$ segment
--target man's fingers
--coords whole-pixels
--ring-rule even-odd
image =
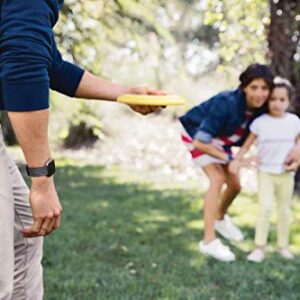
[[[28,238],[33,237],[49,235],[50,234],[56,229],[60,226],[60,222],[61,214],[60,212],[57,213],[52,216],[54,217],[47,217],[43,219],[39,219],[39,221],[35,221],[33,225],[30,227],[22,230],[23,236]]]
[[[166,91],[158,90],[150,88],[147,88],[147,94],[152,95],[160,95],[164,96],[162,95],[167,95],[167,92]]]
[[[42,223],[40,228],[39,235],[43,235],[50,234],[53,230],[54,219],[53,217],[51,218],[45,218]]]
[[[57,215],[54,219],[53,228],[53,230],[57,229],[60,225],[61,217],[61,215],[59,215],[58,217]]]
[[[38,236],[38,234],[40,230],[42,222],[42,219],[35,219],[33,225],[29,227],[24,229],[23,230],[22,232],[24,237],[31,237]]]

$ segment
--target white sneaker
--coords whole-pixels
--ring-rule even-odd
[[[282,248],[284,249],[279,249],[278,252],[283,258],[290,260],[294,259],[294,256],[291,251],[287,248]]]
[[[225,238],[231,240],[237,241],[241,241],[244,239],[244,235],[243,234],[238,227],[233,224],[229,216],[227,215],[225,215],[223,220],[216,220],[215,223],[215,227],[216,231],[220,234]]]
[[[247,260],[253,262],[259,263],[263,261],[265,256],[265,252],[261,249],[259,248],[254,249],[247,257]]]
[[[229,262],[235,260],[235,255],[229,248],[229,247],[223,245],[221,241],[219,239],[215,239],[207,244],[206,244],[202,241],[199,242],[199,251],[203,254],[205,254],[213,257],[217,259],[217,260]]]

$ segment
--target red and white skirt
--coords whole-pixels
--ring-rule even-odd
[[[209,155],[202,152],[198,149],[194,147],[193,142],[193,140],[182,126],[181,127],[181,138],[191,155],[194,162],[197,166],[204,167],[210,164],[226,164],[229,162],[214,157]],[[216,147],[218,149],[222,151],[225,151],[223,147],[220,145],[220,141],[216,139],[212,139],[212,145]]]

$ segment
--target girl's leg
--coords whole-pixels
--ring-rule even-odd
[[[210,182],[210,185],[205,197],[204,210],[204,243],[206,244],[215,239],[216,237],[215,232],[214,225],[217,215],[220,198],[221,190],[224,183],[226,179],[224,171],[222,167],[218,164],[210,164],[202,168],[208,177]]]
[[[217,216],[219,220],[223,219],[229,207],[238,194],[240,193],[241,189],[240,180],[239,176],[231,173],[228,169],[228,165],[225,165],[221,167],[223,167],[225,175],[226,180],[225,178],[226,188],[224,192],[223,192],[221,196],[221,200],[218,213],[218,216]]]
[[[293,192],[294,186],[294,179],[292,173],[287,173],[289,174],[284,174],[278,177],[277,191],[276,196],[277,194],[277,230],[278,248],[282,249],[283,248],[287,248],[289,245],[289,238],[290,216],[290,211]]]
[[[269,221],[271,216],[272,210],[272,205],[274,197],[274,180],[272,175],[263,172],[259,172],[258,177],[258,195],[259,207],[257,223],[256,228],[255,239],[255,243],[258,247],[262,248],[266,245],[269,229]]]

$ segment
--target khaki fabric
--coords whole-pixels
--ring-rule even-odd
[[[41,264],[43,243],[43,238],[39,238],[27,239],[23,238],[21,232],[22,228],[32,225],[32,215],[29,203],[29,191],[15,163],[6,152],[2,137],[1,126],[0,128],[0,300],[39,300],[43,299],[43,277]]]

